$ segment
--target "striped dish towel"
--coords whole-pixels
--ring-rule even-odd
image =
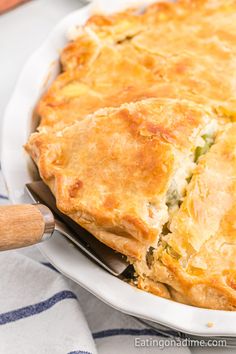
[[[159,347],[140,347],[141,340],[145,339],[151,341],[155,339],[165,339],[163,335],[141,323],[136,319],[121,313],[111,308],[70,280],[66,278],[54,269],[41,255],[36,246],[32,246],[18,251],[0,252],[0,354],[112,354],[159,353],[174,353],[185,354],[190,353],[188,348],[167,347],[163,349]],[[8,203],[6,192],[0,171],[0,204]]]

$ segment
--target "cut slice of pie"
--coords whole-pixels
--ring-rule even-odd
[[[156,245],[163,226],[169,219],[168,206],[178,205],[178,201],[183,197],[186,185],[194,167],[194,154],[197,146],[201,146],[205,143],[201,137],[206,129],[212,125],[213,113],[196,104],[168,99],[148,99],[135,103],[125,104],[116,109],[103,109],[81,120],[57,133],[36,133],[31,136],[26,148],[37,164],[42,178],[51,188],[56,197],[58,208],[73,219],[107,245],[124,254],[135,258],[140,259],[149,247]]]

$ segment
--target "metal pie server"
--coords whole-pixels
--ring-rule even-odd
[[[126,270],[130,268],[125,256],[121,255],[102,243],[72,220],[57,209],[55,199],[49,188],[41,181],[26,184],[26,190],[35,204],[11,205],[6,205],[0,206],[0,251],[9,250],[32,245],[49,239],[55,230],[63,235],[77,246],[85,254],[90,258],[115,276],[121,275]]]
[[[34,202],[45,204],[54,214],[55,227],[54,229],[62,234],[80,248],[80,250],[104,268],[114,275],[117,276],[124,272],[129,265],[125,256],[121,255],[102,243],[71,219],[57,209],[55,199],[49,188],[45,185],[43,181],[31,182],[33,183],[26,184],[26,190]]]

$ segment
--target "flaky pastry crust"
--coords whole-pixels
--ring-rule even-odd
[[[166,201],[166,194],[175,172],[180,166],[184,158],[190,154],[194,147],[201,130],[210,120],[211,115],[201,106],[185,101],[179,101],[168,99],[149,99],[133,103],[125,104],[115,109],[103,109],[72,125],[57,133],[44,132],[32,134],[26,147],[38,166],[42,178],[51,188],[56,197],[58,208],[68,215],[109,246],[129,256],[140,259],[150,245],[155,246],[163,225],[168,219]]]
[[[50,187],[56,198],[58,208],[110,247],[128,256],[136,271],[135,282],[139,288],[157,295],[192,305],[216,309],[236,310],[236,262],[235,235],[236,125],[235,121],[236,113],[236,2],[232,0],[180,0],[176,3],[156,3],[144,9],[132,9],[108,16],[93,15],[84,26],[76,28],[71,41],[61,53],[62,71],[40,100],[36,110],[41,120],[37,132],[32,134],[25,148],[37,164],[41,177]]]

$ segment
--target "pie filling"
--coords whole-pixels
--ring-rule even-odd
[[[210,123],[205,126],[200,133],[196,143],[193,151],[182,161],[180,166],[175,173],[170,186],[167,192],[166,197],[166,203],[168,210],[168,221],[163,226],[161,234],[158,239],[157,247],[150,246],[145,256],[145,262],[147,267],[151,268],[154,261],[155,263],[154,253],[157,248],[164,250],[174,258],[178,260],[180,256],[168,243],[166,237],[170,232],[169,226],[173,217],[175,213],[177,213],[186,195],[186,192],[194,171],[198,164],[202,156],[206,154],[214,143],[218,128],[217,122],[213,119]],[[145,275],[145,269],[144,272]]]
[[[169,215],[169,219],[168,223],[170,223],[174,213],[178,211],[181,204],[186,194],[186,189],[192,178],[193,172],[197,165],[201,156],[207,153],[214,142],[217,131],[217,122],[213,119],[200,133],[199,137],[196,142],[194,151],[189,154],[182,162],[181,160],[181,165],[176,171],[171,184],[167,192],[166,197],[166,204],[168,208]]]

